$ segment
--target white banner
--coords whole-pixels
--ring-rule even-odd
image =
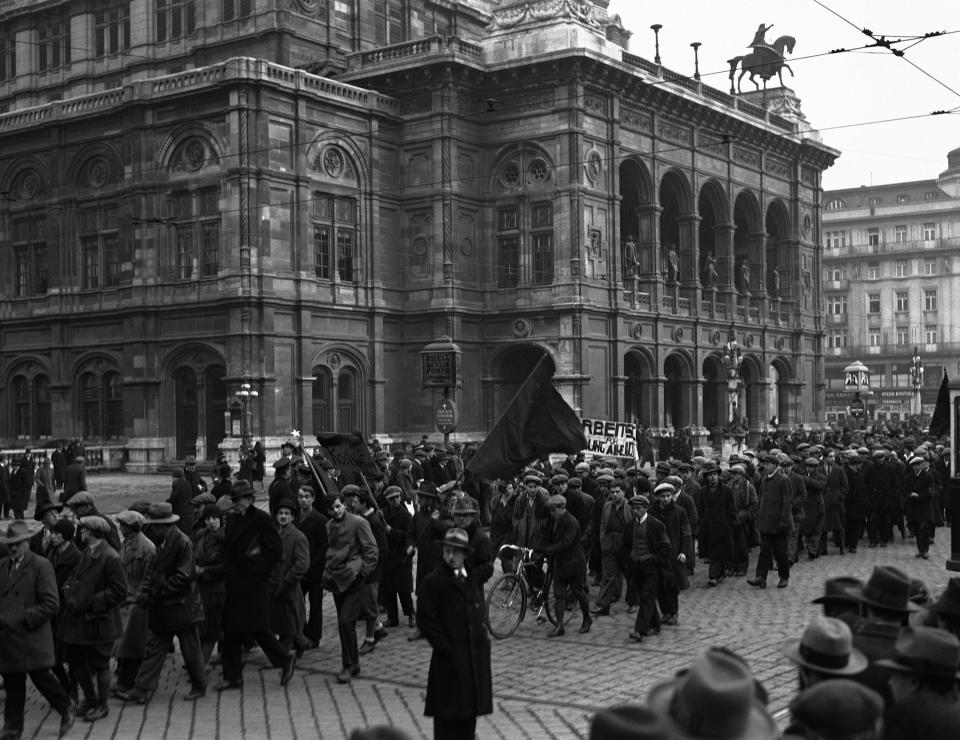
[[[594,456],[627,458],[637,461],[639,457],[636,440],[637,424],[600,420],[582,419],[582,427],[588,443],[585,453],[587,457]]]

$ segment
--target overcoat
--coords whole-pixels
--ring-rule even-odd
[[[321,581],[326,559],[328,546],[327,523],[327,517],[313,509],[305,515],[302,515],[296,525],[299,530],[306,536],[310,554],[310,564],[302,580],[307,585]]]
[[[199,591],[204,610],[205,622],[201,629],[201,639],[215,641],[220,637],[223,612],[226,597],[224,553],[225,530],[222,526],[214,531],[205,527],[197,533],[194,548],[194,567]]]
[[[839,465],[833,465],[828,472],[824,469],[826,475],[823,495],[825,511],[823,530],[827,532],[843,528],[845,524],[845,503],[849,488],[846,473]]]
[[[436,519],[432,518],[432,512],[420,509],[413,516],[412,526],[408,534],[407,545],[415,548],[417,561],[416,576],[416,584],[418,588],[426,576],[430,574],[442,558],[442,548],[441,544],[446,532],[452,525],[452,521],[448,518],[441,517]]]
[[[417,614],[418,627],[433,647],[429,670],[426,697],[425,716],[447,719],[467,719],[492,713],[492,684],[490,643],[483,621],[484,610],[482,589],[472,577],[461,580],[444,560],[423,581],[418,591]]]
[[[569,512],[565,512],[563,516],[556,520],[551,519],[547,531],[549,544],[543,550],[546,555],[553,558],[553,577],[568,580],[580,578],[586,576],[586,562],[581,541],[580,525],[575,516]]]
[[[146,648],[148,620],[147,611],[133,602],[137,594],[152,562],[156,552],[156,546],[142,532],[138,532],[122,542],[120,554],[121,562],[127,581],[128,593],[127,602],[121,609],[121,618],[124,625],[123,636],[116,646],[114,656],[120,659],[135,658],[142,658]]]
[[[28,551],[16,571],[11,575],[9,571],[9,558],[0,559],[0,673],[22,673],[53,667],[55,660],[51,620],[57,613],[59,602],[53,566],[44,558]]]
[[[193,548],[190,538],[176,527],[171,527],[156,553],[138,594],[137,601],[147,607],[149,629],[156,633],[175,633],[204,621],[204,613],[194,573]]]
[[[282,556],[282,544],[274,522],[268,514],[251,505],[242,515],[227,516],[225,528],[225,579],[227,595],[223,621],[225,632],[234,633],[257,632],[267,630],[269,626],[270,593],[268,580],[273,568]]]
[[[28,507],[30,501],[34,483],[34,472],[30,463],[21,463],[13,473],[10,478],[9,487],[9,495],[12,508],[25,511]]]
[[[189,537],[192,532],[194,524],[194,510],[190,500],[196,495],[190,482],[185,478],[174,478],[172,483],[170,496],[167,500],[171,505],[174,514],[178,515],[180,518],[176,525],[181,531]]]
[[[280,529],[279,533],[282,545],[282,557],[275,567],[270,580],[273,598],[271,603],[270,624],[270,631],[283,636],[301,634],[306,620],[306,612],[303,594],[300,583],[310,566],[310,547],[306,535],[292,524]]]
[[[87,490],[87,486],[85,470],[85,463],[75,461],[68,464],[65,470],[63,491],[62,498],[63,503],[66,503],[72,495],[78,492]]]
[[[792,485],[786,476],[781,472],[770,476],[763,476],[759,496],[759,504],[757,524],[758,529],[761,534],[788,534],[793,526],[792,510],[791,509],[793,493]]]
[[[720,483],[715,490],[704,485],[701,493],[704,507],[699,524],[699,535],[703,550],[702,555],[712,560],[732,561],[734,557],[733,542],[734,529],[737,524],[737,510],[733,492],[726,486]]]
[[[383,563],[383,570],[381,582],[381,590],[387,593],[409,594],[413,592],[413,578],[411,562],[406,553],[407,542],[410,531],[413,525],[413,517],[403,504],[396,508],[389,506],[383,512],[386,523],[391,527],[387,533],[388,551]]]
[[[127,585],[119,555],[106,540],[102,540],[94,549],[87,548],[81,554],[81,560],[62,588],[64,607],[60,626],[61,638],[65,644],[82,645],[93,645],[113,642],[122,634],[122,625],[119,608],[127,597]]]

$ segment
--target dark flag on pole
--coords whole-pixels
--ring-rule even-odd
[[[929,434],[938,437],[948,434],[950,430],[949,404],[949,385],[948,376],[945,369],[939,390],[934,411],[929,428]]]
[[[514,475],[526,464],[534,461],[549,453],[560,452],[571,454],[585,450],[587,444],[581,421],[553,385],[550,372],[543,361],[545,354],[521,386],[466,468],[482,478],[502,478]]]

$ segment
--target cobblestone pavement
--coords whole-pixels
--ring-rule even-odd
[[[771,573],[770,588],[760,591],[747,586],[744,579],[729,579],[716,588],[707,588],[705,568],[699,567],[690,589],[681,595],[680,623],[638,645],[626,639],[633,621],[621,603],[614,604],[612,616],[598,618],[589,635],[576,635],[576,620],[565,638],[547,639],[549,625],[537,625],[531,613],[512,638],[493,641],[494,713],[478,722],[478,738],[584,738],[593,711],[619,702],[642,701],[650,687],[688,665],[701,650],[712,645],[724,645],[743,655],[771,694],[771,711],[783,712],[795,688],[795,670],[780,654],[781,641],[799,634],[818,609],[808,602],[820,594],[825,577],[846,574],[865,579],[878,564],[892,564],[923,580],[933,594],[943,590],[950,575],[943,567],[949,551],[949,529],[940,529],[929,560],[917,560],[911,539],[884,549],[861,548],[856,555],[833,554],[795,567],[787,590],[772,588],[777,578]],[[79,721],[70,738],[124,738],[344,738],[353,727],[387,723],[407,731],[412,738],[431,738],[432,722],[422,716],[430,651],[425,641],[407,642],[407,628],[393,630],[371,654],[362,657],[362,674],[347,686],[335,682],[340,663],[332,600],[327,598],[324,611],[324,638],[319,649],[306,653],[286,691],[279,686],[279,671],[269,666],[258,651],[249,655],[243,692],[211,693],[193,705],[182,701],[190,686],[179,658],[168,660],[158,692],[147,706],[112,704],[110,716],[91,725]],[[58,720],[31,688],[25,737],[55,738]],[[115,477],[105,475],[90,482],[95,497],[98,486]],[[133,476],[141,490],[149,488],[141,476]],[[220,678],[215,668],[210,673],[211,684]]]

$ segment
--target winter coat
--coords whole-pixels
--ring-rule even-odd
[[[492,713],[492,677],[490,643],[483,621],[484,610],[483,591],[471,576],[462,582],[443,560],[423,581],[418,591],[417,612],[418,627],[429,642],[433,650],[430,663],[426,695],[425,716],[447,719],[468,719]]]
[[[411,558],[407,556],[406,551],[409,534],[413,524],[413,517],[402,503],[397,507],[388,506],[384,511],[384,519],[391,529],[387,533],[388,551],[384,560],[381,584],[381,591],[388,593],[398,593],[409,594],[413,592],[413,578]]]
[[[824,486],[824,499],[825,515],[823,527],[824,531],[831,531],[845,527],[845,502],[849,488],[846,473],[841,467],[833,465],[828,473],[824,470],[826,475]]]
[[[566,511],[560,519],[556,520],[551,517],[547,530],[549,545],[542,550],[546,555],[553,559],[553,577],[567,580],[582,579],[586,574],[586,562],[581,541],[581,532],[579,523],[574,515]]]
[[[933,491],[934,481],[929,471],[921,471],[919,475],[912,474],[908,475],[904,482],[904,506],[907,522],[913,524],[926,522],[930,523],[934,521]]]
[[[321,579],[326,561],[328,545],[327,532],[327,517],[315,510],[309,512],[296,523],[297,528],[306,536],[309,548],[309,566],[302,579],[304,584],[311,584],[317,582]]]
[[[268,580],[273,568],[282,556],[282,544],[274,522],[268,514],[250,505],[242,515],[231,515],[226,518],[224,547],[225,551],[225,581],[227,594],[223,620],[225,633],[261,632],[269,628],[270,593]]]
[[[515,504],[513,517],[517,544],[537,550],[542,550],[547,544],[546,539],[547,513],[546,502],[548,497],[546,491],[542,488],[538,488],[532,498],[525,492],[519,495]]]
[[[165,539],[159,546],[150,567],[137,595],[137,603],[148,609],[148,623],[151,631],[158,633],[173,633],[181,631],[204,621],[204,614],[194,572],[193,546],[188,536],[175,527],[171,527]]]
[[[172,507],[173,513],[180,517],[176,525],[181,531],[189,537],[192,533],[194,522],[194,510],[191,501],[195,494],[190,482],[184,478],[173,478],[171,493],[167,501]]]
[[[310,564],[310,554],[309,543],[305,534],[291,524],[280,529],[283,555],[271,575],[271,587],[273,596],[270,612],[270,631],[283,636],[301,634],[306,620],[306,612],[303,594],[300,583]]]
[[[220,638],[226,595],[224,554],[225,530],[222,526],[215,530],[211,530],[205,527],[198,532],[194,544],[194,570],[203,607],[205,620],[201,628],[201,638],[212,642]]]
[[[851,521],[858,520],[865,520],[867,515],[867,499],[865,477],[863,471],[856,471],[852,470],[847,471],[848,491],[845,504],[846,519]]]
[[[78,492],[87,490],[86,473],[85,463],[75,461],[68,464],[65,470],[62,498],[62,502],[66,503],[72,495]]]
[[[408,534],[407,547],[415,547],[417,560],[416,581],[417,589],[426,576],[430,574],[442,558],[442,542],[446,532],[452,525],[452,521],[441,517],[434,519],[431,510],[422,509],[414,513],[412,527]]]
[[[53,635],[50,620],[57,614],[59,603],[54,570],[50,562],[34,553],[28,551],[14,574],[9,573],[10,559],[6,558],[0,559],[0,673],[22,673],[53,667],[55,660]]]
[[[468,553],[465,564],[467,570],[481,587],[492,577],[494,570],[494,555],[490,538],[483,530],[478,521],[474,521],[466,530],[472,552]]]
[[[379,556],[379,550],[369,524],[363,517],[346,512],[341,520],[331,519],[327,522],[329,544],[326,564],[322,579],[324,588],[335,593],[345,593],[359,577],[363,579],[376,569]]]
[[[65,644],[82,645],[95,645],[112,642],[122,635],[122,624],[119,607],[127,598],[127,585],[119,555],[106,540],[101,540],[95,548],[86,548],[81,554],[81,560],[62,588],[64,608],[60,625],[61,639]]]
[[[156,546],[140,531],[123,541],[119,553],[127,584],[127,600],[121,608],[121,620],[124,626],[123,635],[115,648],[115,656],[119,659],[142,658],[145,652],[148,630],[148,613],[144,608],[135,604],[134,600],[152,564],[156,551]]]
[[[793,527],[793,521],[791,508],[792,498],[792,486],[789,480],[781,471],[771,476],[763,476],[759,496],[759,505],[757,525],[760,534],[788,534]]]
[[[500,547],[505,544],[515,544],[516,540],[513,518],[513,513],[517,498],[516,492],[504,501],[501,494],[497,493],[492,506],[490,535],[495,557],[499,555]]]
[[[716,489],[711,489],[705,485],[702,490],[704,508],[700,522],[699,536],[702,549],[701,556],[710,560],[731,561],[735,558],[733,545],[734,530],[737,525],[737,510],[733,493],[727,486],[719,483]]]

